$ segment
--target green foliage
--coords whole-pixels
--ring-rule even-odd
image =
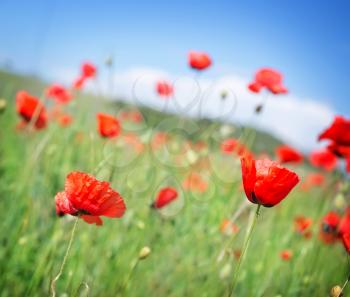
[[[62,128],[52,122],[46,130],[36,132],[15,130],[17,119],[14,104],[15,92],[22,87],[40,96],[45,85],[38,80],[0,73],[0,96],[8,100],[8,108],[0,117],[0,204],[2,210],[0,240],[0,297],[27,296],[48,296],[51,278],[57,273],[65,251],[73,224],[72,217],[59,218],[55,214],[54,195],[63,189],[66,175],[73,170],[89,172],[104,180],[110,180],[111,186],[123,196],[127,205],[126,215],[121,219],[104,219],[104,226],[98,227],[80,222],[67,265],[57,285],[58,296],[83,294],[85,282],[89,287],[89,296],[204,296],[226,296],[231,281],[233,269],[237,262],[232,252],[241,249],[255,206],[249,204],[235,222],[240,229],[237,234],[229,236],[222,234],[219,227],[223,219],[231,217],[246,201],[241,185],[240,163],[232,156],[224,156],[220,151],[220,124],[204,120],[199,122],[160,113],[144,107],[140,110],[144,117],[144,124],[125,124],[125,129],[136,134],[147,144],[163,120],[171,119],[185,126],[195,123],[201,132],[187,135],[173,134],[168,145],[174,154],[167,154],[165,148],[155,152],[146,144],[140,154],[120,139],[113,141],[101,139],[95,129],[95,111],[107,111],[111,113],[135,107],[121,103],[104,103],[101,99],[82,94],[69,108],[75,122],[70,127]],[[235,292],[237,296],[326,296],[333,285],[343,283],[347,274],[347,258],[341,245],[324,245],[318,238],[319,223],[323,214],[333,208],[334,181],[330,176],[327,189],[315,189],[307,193],[297,189],[277,207],[263,209],[242,267]],[[179,189],[181,198],[161,214],[149,208],[159,188],[164,185],[174,185]],[[210,144],[208,153],[193,152],[210,166],[195,165],[179,152],[187,139],[196,141],[205,139]],[[207,192],[202,194],[183,191],[181,183],[191,171],[199,171],[209,175]],[[301,214],[313,218],[312,239],[306,239],[293,231],[293,218]],[[258,133],[255,140],[259,147],[255,150],[271,152],[278,141],[269,135]],[[123,286],[142,246],[149,246],[152,251],[149,257],[137,265],[126,287]],[[293,250],[293,258],[287,262],[281,260],[279,253],[285,249]],[[304,178],[309,168],[293,168]],[[181,168],[175,165],[180,154]],[[242,132],[238,127],[232,135]]]

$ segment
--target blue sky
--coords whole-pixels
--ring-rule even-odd
[[[16,69],[48,76],[58,67],[77,67],[82,60],[87,59],[101,63],[110,52],[115,56],[116,66],[120,70],[141,66],[153,67],[166,70],[180,75],[189,73],[186,63],[186,54],[189,49],[205,50],[212,55],[215,65],[206,74],[209,78],[229,73],[236,73],[251,77],[255,70],[262,66],[271,66],[281,70],[285,76],[285,83],[292,93],[302,97],[310,97],[333,106],[338,112],[349,115],[350,111],[349,95],[350,75],[350,3],[346,1],[231,1],[78,1],[38,1],[0,0],[1,17],[0,22],[0,62],[8,59],[12,60]]]

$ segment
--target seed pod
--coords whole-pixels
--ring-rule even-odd
[[[150,254],[151,253],[151,249],[147,246],[146,246],[142,248],[139,253],[139,259],[142,260],[146,259]]]
[[[333,287],[330,292],[330,297],[342,297],[343,295],[342,290],[340,286],[337,285]]]
[[[6,107],[7,103],[6,105],[6,100],[4,99],[0,99],[0,113],[3,113],[5,111]]]

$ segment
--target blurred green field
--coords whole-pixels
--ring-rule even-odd
[[[63,189],[66,175],[73,170],[88,172],[103,180],[108,180],[125,200],[128,209],[122,219],[105,219],[101,228],[80,221],[68,261],[63,274],[57,283],[58,296],[136,296],[193,296],[197,297],[227,296],[237,261],[233,253],[241,249],[256,206],[249,204],[241,188],[241,173],[239,159],[221,153],[220,144],[223,139],[221,124],[205,120],[197,121],[159,113],[143,107],[139,110],[143,116],[142,124],[123,122],[123,132],[136,134],[144,149],[140,153],[121,137],[114,141],[102,139],[96,131],[95,113],[99,111],[116,114],[136,107],[122,103],[105,103],[102,98],[81,94],[68,109],[74,117],[74,123],[65,129],[52,122],[46,130],[33,133],[16,130],[15,93],[22,88],[39,96],[46,85],[39,80],[0,72],[0,97],[7,99],[7,110],[0,115],[0,205],[2,210],[0,240],[0,297],[27,296],[49,296],[50,282],[57,273],[67,246],[74,219],[68,216],[60,218],[55,215],[54,195]],[[348,256],[341,245],[325,245],[318,238],[320,220],[326,212],[335,208],[335,176],[328,176],[327,185],[304,193],[298,186],[278,207],[263,208],[248,251],[241,268],[234,296],[326,296],[332,286],[343,283],[347,276]],[[159,212],[149,208],[158,190],[165,185],[175,186],[181,195],[179,200]],[[279,141],[264,133],[252,131],[248,142],[254,151],[272,153]],[[182,182],[190,172],[198,172],[208,181],[208,189],[204,194],[183,190]],[[306,239],[294,231],[293,220],[299,214],[313,219],[311,239]],[[165,127],[186,128],[169,132],[170,138],[167,145],[155,151],[150,144],[154,135]],[[240,229],[238,233],[228,236],[220,232],[220,225],[224,219],[235,217],[235,223]],[[152,251],[148,258],[140,262],[130,275],[132,267],[137,262],[139,250],[148,245]],[[209,148],[199,151],[184,149],[188,140],[194,142],[205,141]],[[288,248],[294,253],[291,261],[281,261],[280,252]],[[310,170],[308,166],[292,167],[303,179]],[[231,136],[240,137],[247,129],[232,126]],[[186,134],[192,126],[194,132]],[[349,287],[343,293],[350,293]]]

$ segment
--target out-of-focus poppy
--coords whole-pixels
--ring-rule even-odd
[[[300,152],[293,148],[287,145],[281,145],[276,148],[276,154],[280,163],[298,163],[302,162],[303,158],[303,156]]]
[[[331,152],[327,150],[323,149],[324,150],[317,150],[313,151],[310,155],[310,162],[313,166],[325,169],[327,171],[332,171],[337,165],[337,159],[335,155]]]
[[[310,173],[307,177],[307,179],[306,179],[309,184],[313,186],[318,186],[324,184],[325,180],[325,176],[323,174],[319,173]]]
[[[139,111],[135,110],[136,111],[122,111],[118,114],[118,118],[123,121],[128,121],[136,123],[141,123],[143,118],[142,115]]]
[[[55,200],[56,202],[56,213],[60,216],[67,214],[80,217],[89,224],[103,225],[103,222],[99,216],[105,216],[111,218],[118,218],[122,217],[126,209],[125,203],[120,195],[110,187],[108,182],[97,181],[93,176],[82,172],[76,172],[76,171],[69,174],[66,179],[65,186],[65,190],[56,194]]]
[[[129,132],[130,133],[125,133],[122,137],[124,142],[132,147],[137,153],[141,153],[144,149],[144,145],[140,139],[135,133]]]
[[[81,69],[82,73],[82,77],[87,78],[91,78],[95,77],[96,73],[96,68],[93,64],[89,62],[86,62],[82,64]]]
[[[271,207],[281,202],[296,185],[299,181],[299,178],[297,174],[283,167],[277,163],[267,159],[255,161],[253,158],[246,157],[248,158],[241,158],[242,176],[244,188],[247,198],[253,203],[260,204],[266,207]]]
[[[345,212],[345,213],[342,218],[339,224],[338,231],[338,232],[342,237],[342,235],[350,233],[350,208],[348,208]]]
[[[155,150],[159,149],[166,144],[169,140],[169,135],[165,132],[159,131],[154,134],[152,138],[151,145],[152,149]]]
[[[172,95],[173,93],[173,88],[171,84],[164,80],[160,81],[158,81],[156,85],[156,90],[159,96],[166,98]]]
[[[57,103],[64,104],[69,103],[72,98],[71,94],[62,86],[57,84],[52,84],[46,91],[46,96],[50,98],[53,98]]]
[[[209,55],[203,52],[191,51],[188,56],[188,62],[191,68],[198,70],[203,70],[211,66],[212,62],[212,61]]]
[[[138,111],[132,111],[130,114],[130,120],[135,123],[139,123],[142,122],[143,116],[142,118],[142,114]]]
[[[350,120],[346,120],[344,117],[340,116],[336,116],[333,122],[330,127],[320,134],[318,139],[321,140],[327,139],[332,141],[337,144],[340,145],[350,146]]]
[[[64,112],[61,104],[56,104],[50,109],[49,114],[49,118],[58,122],[58,124],[62,127],[66,127],[70,125],[73,121],[73,117],[70,115]]]
[[[344,247],[349,254],[350,254],[350,233],[348,233],[343,235],[342,236],[342,240]]]
[[[297,233],[301,234],[302,235],[306,238],[310,238],[312,234],[311,233],[310,228],[312,224],[312,219],[304,216],[297,216],[294,220],[294,227]]]
[[[17,112],[22,118],[26,123],[33,121],[35,128],[40,129],[47,127],[47,116],[46,112],[45,107],[39,100],[39,99],[31,95],[24,91],[19,91],[16,96],[16,108]]]
[[[183,188],[186,190],[196,191],[202,193],[203,193],[207,190],[208,186],[207,182],[203,179],[201,175],[195,172],[194,172],[189,175],[186,178],[183,182]]]
[[[248,156],[252,157],[251,153],[245,145],[241,143],[236,139],[232,138],[230,138],[225,140],[221,143],[221,150],[224,154],[228,154],[235,153],[239,156],[242,157]]]
[[[163,188],[159,191],[157,196],[156,199],[151,206],[154,208],[159,209],[164,207],[172,202],[178,198],[178,194],[175,188],[170,187],[167,187]]]
[[[253,82],[248,85],[249,90],[255,93],[259,93],[263,88],[265,88],[274,94],[284,94],[288,92],[288,91],[283,85],[282,80],[283,82],[283,77],[281,73],[273,69],[269,68],[263,68],[259,70],[258,70],[255,76],[255,78]]]
[[[346,169],[345,167],[346,171],[346,172],[350,173],[350,156],[346,158]]]
[[[239,231],[239,227],[235,224],[230,221],[229,219],[224,219],[221,224],[220,226],[220,230],[223,234],[227,235],[231,235],[237,233]]]
[[[323,174],[319,173],[309,173],[305,179],[304,183],[302,183],[301,188],[306,191],[315,186],[319,186],[323,185],[325,181],[325,177]]]
[[[73,121],[73,119],[71,115],[64,113],[60,115],[59,115],[57,119],[58,122],[61,127],[66,127],[70,125]]]
[[[330,244],[336,242],[339,237],[338,236],[338,227],[341,219],[339,215],[333,211],[329,211],[323,218],[321,224],[320,232],[319,236],[322,241],[327,244]]]
[[[290,250],[285,250],[281,252],[280,255],[281,259],[285,261],[287,261],[291,260],[291,259],[293,255],[292,251]]]
[[[22,120],[21,120],[16,124],[15,128],[17,131],[21,131],[25,129],[26,128],[28,123],[26,121]]]
[[[102,137],[111,138],[118,136],[120,134],[121,128],[120,124],[117,118],[116,118],[111,115],[102,113],[98,113],[97,116],[97,129],[100,134]]]
[[[79,90],[83,87],[85,82],[85,78],[84,77],[80,77],[76,79],[73,84],[73,88]]]
[[[97,72],[96,68],[93,64],[89,62],[86,62],[82,64],[81,69],[81,73],[79,77],[74,81],[73,86],[76,89],[80,90],[84,85],[87,80],[88,79],[93,78],[95,77]]]
[[[331,142],[327,147],[327,149],[335,155],[340,158],[346,158],[350,157],[350,146],[344,145],[340,145],[334,142]]]

